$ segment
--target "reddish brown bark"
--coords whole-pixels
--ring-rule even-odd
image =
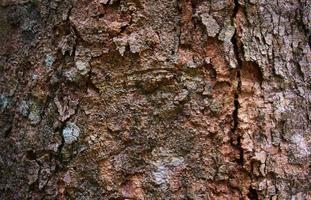
[[[311,17],[310,0],[280,0],[276,1],[258,0],[212,0],[208,1],[186,0],[50,0],[1,0],[0,5],[0,145],[0,199],[218,199],[310,199],[310,145],[311,141],[310,128],[310,23]]]

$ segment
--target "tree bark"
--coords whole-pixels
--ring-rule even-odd
[[[311,199],[310,169],[311,147],[310,109],[311,59],[311,0],[301,0],[129,0],[0,0],[0,180],[0,199],[82,199],[195,199],[287,199],[296,200]]]

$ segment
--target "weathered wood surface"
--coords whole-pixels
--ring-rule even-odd
[[[0,199],[196,199],[311,199],[310,169],[311,147],[310,109],[311,57],[310,51],[311,0],[211,0],[207,1],[191,0],[0,0]]]

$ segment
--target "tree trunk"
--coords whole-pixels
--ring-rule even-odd
[[[310,67],[311,59],[311,0],[305,0],[92,0],[0,0],[0,149],[0,199],[77,199],[82,200],[105,199],[192,199],[196,200],[241,199],[311,199],[310,169],[311,147],[310,109],[311,73]]]

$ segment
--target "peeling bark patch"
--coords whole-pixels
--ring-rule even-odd
[[[219,33],[220,29],[220,27],[217,22],[213,17],[206,13],[200,15],[201,17],[202,22],[206,28],[206,29],[208,36],[213,37],[214,37]]]
[[[241,70],[241,72],[243,75],[243,79],[247,79],[255,83],[258,82],[260,85],[261,87],[264,77],[263,79],[263,74],[260,68],[257,63],[251,62],[245,62]]]
[[[133,199],[144,199],[144,192],[142,186],[142,177],[138,175],[129,177],[129,181],[128,179],[122,186],[121,184],[121,192],[123,196],[123,197]]]

